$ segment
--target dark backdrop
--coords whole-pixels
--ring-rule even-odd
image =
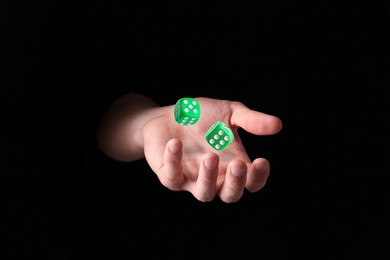
[[[227,257],[277,259],[383,259],[389,256],[388,222],[389,128],[388,63],[389,7],[386,1],[346,1],[317,4],[309,1],[286,3],[266,1],[260,4],[228,3],[224,1],[155,3],[148,1],[3,1],[1,5],[1,113],[1,259],[218,259]],[[217,199],[209,203],[199,203],[187,192],[172,192],[162,186],[144,160],[131,163],[120,163],[107,158],[96,149],[94,135],[97,123],[111,102],[128,91],[138,91],[151,97],[162,105],[172,104],[181,96],[203,96],[240,101],[254,109],[278,116],[283,120],[283,130],[276,135],[256,137],[241,131],[243,141],[251,158],[266,157],[271,162],[271,175],[264,189],[255,194],[245,193],[240,202],[226,205]]]

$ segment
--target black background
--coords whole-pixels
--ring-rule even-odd
[[[154,3],[149,1],[5,1],[1,6],[1,77],[0,81],[1,119],[1,259],[219,259],[229,257],[244,259],[354,259],[358,258],[383,259],[389,256],[388,222],[389,128],[388,63],[389,7],[386,1],[362,1],[315,3],[308,1],[289,3],[263,2],[259,5],[216,1]],[[131,163],[116,162],[102,155],[94,145],[94,133],[100,117],[114,99],[131,90],[146,94],[162,105],[172,104],[181,96],[203,96],[240,101],[254,109],[281,117],[284,129],[276,135],[256,137],[241,131],[243,141],[251,158],[264,157],[271,161],[271,175],[264,189],[255,194],[245,193],[239,203],[226,204],[217,199],[208,203],[198,202],[187,192],[172,192],[162,186],[144,160]]]

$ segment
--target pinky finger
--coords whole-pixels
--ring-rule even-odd
[[[182,144],[180,140],[176,139],[171,139],[167,144],[164,153],[164,158],[163,173],[160,177],[160,181],[161,181],[163,185],[172,190],[181,190],[184,179],[183,171],[181,162],[182,156]]]

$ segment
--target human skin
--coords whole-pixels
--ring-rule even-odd
[[[223,202],[230,203],[237,202],[242,198],[245,189],[253,193],[261,190],[265,185],[270,173],[270,164],[266,158],[257,158],[251,160],[238,133],[239,127],[254,135],[272,135],[278,133],[282,127],[282,122],[278,117],[250,109],[241,102],[235,101],[214,99],[205,97],[197,97],[202,110],[201,119],[195,125],[183,126],[178,124],[174,119],[174,105],[160,106],[148,97],[135,93],[129,93],[116,100],[103,116],[97,132],[97,142],[100,149],[108,156],[119,161],[130,162],[144,158],[163,185],[172,191],[188,191],[198,200],[203,202],[212,201],[217,195]],[[234,140],[224,151],[216,151],[204,140],[204,135],[210,126],[218,120],[223,122],[234,132]]]

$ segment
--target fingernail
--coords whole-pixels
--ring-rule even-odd
[[[206,159],[204,162],[205,167],[210,170],[215,169],[215,168],[217,165],[217,161],[215,160],[210,159]]]
[[[232,174],[238,177],[240,177],[246,173],[247,172],[243,169],[238,167],[232,167],[231,170]]]

